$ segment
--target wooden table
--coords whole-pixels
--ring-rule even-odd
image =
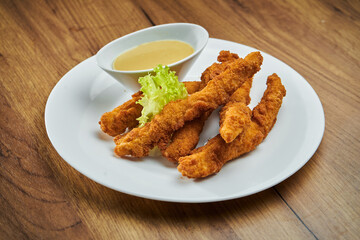
[[[155,1],[108,0],[100,1],[41,1],[1,0],[0,9],[0,92],[0,239],[341,239],[355,239],[360,237],[360,141],[360,1],[279,1],[241,1],[196,1],[192,0],[180,1],[171,0]],[[302,169],[288,179],[272,188],[244,198],[215,203],[195,204],[170,203],[139,198],[114,191],[94,182],[76,171],[61,158],[52,146],[47,136],[44,124],[44,111],[47,98],[55,85],[63,75],[77,64],[93,55],[105,44],[118,37],[146,27],[173,22],[189,22],[201,25],[207,29],[211,37],[229,40],[251,46],[268,53],[285,62],[305,77],[320,97],[325,111],[326,125],[324,137],[316,153]]]

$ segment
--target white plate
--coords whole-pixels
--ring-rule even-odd
[[[139,160],[132,160],[119,158],[113,155],[114,144],[111,137],[107,136],[100,131],[98,121],[103,113],[111,110],[130,98],[131,93],[125,89],[116,81],[101,70],[96,64],[94,57],[89,58],[75,67],[64,76],[53,89],[47,101],[45,112],[45,123],[48,135],[54,147],[64,160],[77,170],[91,179],[114,190],[133,195],[151,199],[175,202],[211,202],[238,198],[259,192],[275,185],[287,178],[300,169],[312,156],[320,144],[323,135],[325,123],[322,105],[316,93],[304,78],[287,65],[266,53],[262,53],[264,60],[261,71],[254,77],[251,93],[252,102],[249,107],[253,107],[259,102],[266,87],[266,77],[275,72],[280,76],[287,92],[278,115],[277,123],[262,144],[252,152],[230,162],[217,174],[202,180],[194,180],[185,178],[177,171],[176,166],[160,156],[156,157],[146,157]],[[220,50],[229,50],[238,54],[243,57],[256,49],[236,43],[217,39],[210,39],[208,44],[187,76],[184,80],[199,80],[202,72],[215,61]],[[218,112],[214,112],[206,124],[202,133],[199,145],[203,145],[210,138],[216,135],[218,131]]]

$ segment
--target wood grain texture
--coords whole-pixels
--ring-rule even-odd
[[[210,1],[140,0],[105,1],[1,0],[0,5],[0,206],[0,239],[201,239],[356,239],[360,234],[360,141],[360,80],[360,1],[314,1],[270,1],[214,0]],[[325,111],[326,127],[323,140],[314,156],[301,170],[285,181],[270,189],[248,197],[224,202],[201,204],[179,204],[148,200],[131,196],[108,189],[90,180],[74,170],[58,155],[48,139],[44,125],[44,111],[47,98],[54,86],[64,74],[80,62],[93,55],[104,45],[115,38],[146,27],[170,22],[191,22],[204,26],[213,37],[237,42],[257,48],[274,56],[285,62],[305,77],[320,97]]]

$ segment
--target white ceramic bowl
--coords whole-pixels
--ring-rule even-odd
[[[138,91],[140,89],[140,85],[138,82],[138,78],[152,72],[152,69],[148,69],[133,71],[121,71],[113,69],[113,62],[117,56],[118,56],[123,52],[144,43],[160,40],[177,40],[185,42],[191,45],[194,49],[194,53],[187,57],[175,63],[168,65],[172,70],[176,71],[179,81],[182,81],[188,71],[208,42],[209,36],[208,32],[202,27],[196,24],[184,23],[170,23],[172,24],[167,24],[155,26],[140,30],[117,39],[109,43],[99,50],[96,56],[96,60],[99,67],[100,67],[122,84],[128,89],[134,92]]]

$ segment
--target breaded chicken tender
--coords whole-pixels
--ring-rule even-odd
[[[221,63],[214,63],[210,66],[202,73],[201,77],[201,81],[202,83],[201,88],[204,88],[210,80],[222,73],[234,60],[239,59],[238,55],[229,51],[221,50],[217,59],[217,61]]]
[[[176,131],[174,133],[171,138],[171,142],[167,145],[167,144],[162,148],[160,147],[163,156],[167,158],[168,160],[173,162],[177,162],[178,158],[188,155],[197,145],[204,125],[209,116],[211,115],[212,111],[208,111],[198,118],[197,118],[185,123],[183,127]],[[217,59],[220,63],[214,63],[209,67],[202,73],[201,78],[202,84],[200,88],[202,88],[206,86],[208,82],[218,75],[222,73],[227,67],[231,63],[240,57],[237,54],[231,53],[228,51],[221,51]]]
[[[132,95],[132,98],[123,104],[117,107],[113,110],[111,112],[107,112],[102,115],[99,123],[102,131],[107,134],[111,136],[115,136],[125,132],[128,127],[130,129],[135,127],[139,124],[136,119],[141,116],[142,106],[136,103],[142,96],[142,92],[140,91]]]
[[[115,109],[110,112],[107,112],[102,115],[99,123],[102,131],[106,133],[111,136],[116,136],[126,131],[126,129],[131,129],[139,125],[137,118],[141,116],[142,106],[136,103],[139,99],[143,96],[141,91],[140,91],[132,95],[132,99],[115,108]],[[218,57],[218,61],[222,62],[222,64],[213,65],[207,68],[202,75],[201,80],[203,82],[195,81],[191,81],[183,82],[187,90],[188,94],[192,94],[200,90],[206,86],[207,82],[211,80],[214,76],[218,75],[225,69],[228,64],[235,59],[239,59],[238,55],[231,53],[228,51],[221,51]]]
[[[186,122],[184,126],[178,130],[174,132],[170,144],[165,147],[165,149],[161,149],[162,155],[170,161],[176,163],[180,157],[188,155],[197,145],[199,141],[200,137],[200,133],[202,132],[205,122],[208,118],[212,111],[208,111],[198,118],[191,120],[193,121]]]
[[[250,91],[252,84],[252,78],[246,81],[230,98],[229,102],[221,109],[220,114],[220,125],[219,132],[222,138],[228,143],[232,141],[248,127],[251,120],[251,109],[247,106],[250,102]]]
[[[275,123],[276,123],[277,117],[278,112],[282,104],[282,100],[286,93],[285,87],[281,84],[281,80],[275,73],[268,77],[267,82],[267,87],[259,104],[253,109],[252,114],[252,121],[255,122],[258,130],[261,131],[265,138],[271,130]]]
[[[204,112],[216,109],[217,107],[226,103],[230,97],[247,79],[252,78],[255,73],[259,71],[263,59],[260,52],[253,52],[246,56],[245,59],[237,59],[229,65],[225,71],[218,75],[208,83],[204,89],[189,96],[185,99],[174,101],[167,104],[160,113],[155,116],[153,120],[141,128],[134,128],[123,137],[116,142],[115,153],[119,156],[128,156],[139,157],[146,156],[152,148],[164,139],[183,126],[185,122],[190,121],[201,116]]]
[[[219,133],[226,143],[232,142],[236,137],[246,130],[251,120],[251,111],[248,106],[243,103],[239,102],[232,102],[225,105],[220,113],[220,124]]]
[[[136,103],[143,96],[141,91],[133,94],[131,99],[119,106],[114,109],[110,112],[107,112],[102,115],[99,123],[102,131],[113,137],[123,133],[128,129],[129,130],[139,125],[137,118],[141,116],[141,112],[143,108],[141,105]],[[200,90],[201,82],[197,81],[191,81],[187,82],[183,82],[187,90],[188,94],[192,94]]]
[[[278,112],[282,104],[282,100],[286,93],[285,87],[282,85],[281,80],[275,73],[267,78],[267,88],[259,104],[253,109],[251,121],[245,131],[229,144],[225,142],[219,134],[213,138],[204,146],[194,150],[191,155],[179,158],[178,170],[182,173],[182,175],[191,178],[202,178],[213,174],[219,172],[224,164],[229,161],[255,149],[263,140],[268,134],[276,122]]]
[[[185,81],[183,82],[186,89],[188,93],[189,94],[191,95],[192,94],[199,91],[200,89],[201,91],[201,82],[197,81]]]

